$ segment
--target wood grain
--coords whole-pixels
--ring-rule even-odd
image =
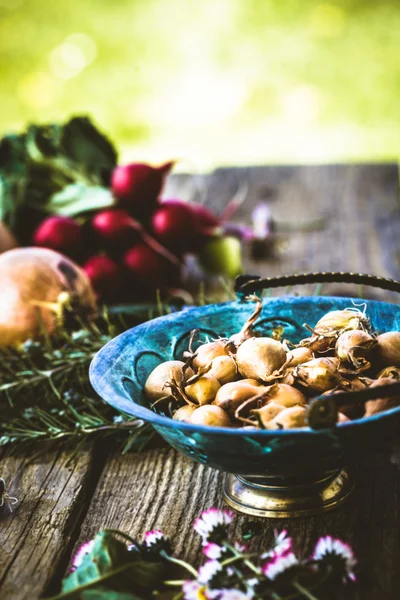
[[[28,600],[39,597],[68,552],[70,539],[74,534],[81,512],[85,507],[85,495],[91,488],[91,472],[93,468],[91,451],[82,452],[75,458],[71,458],[71,451],[65,452],[61,451],[47,454],[28,464],[29,457],[3,457],[0,464],[1,474],[9,486],[11,494],[19,499],[13,513],[3,510],[0,517],[0,586],[2,598]]]

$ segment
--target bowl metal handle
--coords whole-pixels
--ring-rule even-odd
[[[260,278],[259,276],[247,275],[241,275],[236,278],[235,285],[235,291],[241,301],[248,295],[261,290],[271,288],[318,283],[344,283],[366,285],[400,293],[400,281],[373,275],[348,272],[313,272],[278,276],[276,277]]]

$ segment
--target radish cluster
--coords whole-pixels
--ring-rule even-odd
[[[153,297],[156,289],[163,293],[180,286],[183,265],[187,254],[196,254],[205,271],[235,277],[241,270],[240,243],[236,238],[224,236],[219,218],[202,205],[191,204],[178,199],[162,199],[161,195],[165,179],[174,163],[168,162],[156,168],[140,162],[116,167],[112,173],[110,187],[114,203],[110,208],[82,214],[77,218],[58,215],[53,215],[42,221],[32,235],[33,244],[61,252],[80,264],[89,277],[99,298],[104,301],[132,301]]]
[[[374,387],[400,380],[400,331],[385,332],[379,335],[372,333],[370,324],[364,313],[356,309],[331,311],[320,319],[311,331],[312,335],[295,345],[288,340],[282,340],[278,332],[274,332],[275,337],[256,337],[253,327],[261,312],[262,304],[258,298],[252,297],[257,300],[256,310],[240,331],[229,338],[219,338],[202,344],[192,352],[194,331],[183,361],[167,361],[157,366],[149,375],[144,388],[144,392],[153,410],[177,420],[199,425],[267,429],[306,428],[306,408],[311,399],[317,395]],[[400,404],[399,396],[339,406],[338,423],[375,414]]]

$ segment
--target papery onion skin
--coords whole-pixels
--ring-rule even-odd
[[[337,366],[338,360],[334,358],[317,358],[297,366],[294,373],[297,381],[303,385],[310,388],[315,391],[322,392],[335,388],[341,381],[339,374],[337,372]]]
[[[0,346],[9,346],[40,335],[42,325],[48,333],[52,333],[57,327],[59,320],[56,307],[60,307],[60,298],[67,294],[77,311],[81,311],[83,316],[89,316],[96,312],[96,298],[89,280],[83,270],[65,256],[51,249],[32,247],[11,249],[0,256]],[[43,305],[49,303],[54,307]]]
[[[370,334],[363,330],[348,330],[350,331],[343,332],[336,341],[336,354],[339,359],[343,361],[348,361],[358,367],[358,358],[365,358],[371,351],[377,342]]]
[[[377,336],[377,344],[374,353],[375,356],[382,366],[391,366],[400,367],[400,331],[388,331],[390,332],[383,333]]]
[[[362,311],[347,309],[343,310],[336,310],[328,312],[322,317],[319,320],[315,326],[313,331],[318,335],[336,332],[342,332],[349,329],[369,329],[369,321]]]
[[[164,362],[157,366],[149,375],[145,384],[144,391],[147,398],[151,403],[165,396],[171,396],[172,399],[171,391],[168,385],[173,380],[179,385],[184,380],[183,369],[185,363],[177,360],[173,360]]]
[[[300,347],[292,349],[288,352],[287,357],[287,367],[291,368],[308,361],[314,359],[313,353],[310,348],[304,347]]]
[[[196,409],[190,416],[189,421],[192,424],[211,426],[222,427],[232,427],[232,423],[229,417],[225,411],[221,408],[217,406],[211,405],[204,405]]]
[[[258,338],[251,338],[244,341],[239,347],[237,351],[236,358],[239,372],[243,377],[259,379],[263,381],[275,371],[281,368],[286,361],[286,351],[281,343],[271,338],[263,337]]]
[[[392,366],[388,366],[381,370],[377,375],[377,379],[382,378],[386,378],[396,380],[400,380],[400,368],[398,367]]]

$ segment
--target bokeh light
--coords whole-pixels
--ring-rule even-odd
[[[27,122],[63,120],[74,114],[88,114],[117,144],[124,160],[137,159],[158,162],[171,157],[182,157],[203,169],[222,164],[397,160],[400,152],[400,4],[389,0],[338,0],[333,2],[285,0],[121,0],[116,3],[88,0],[0,0],[0,134],[23,128]]]

